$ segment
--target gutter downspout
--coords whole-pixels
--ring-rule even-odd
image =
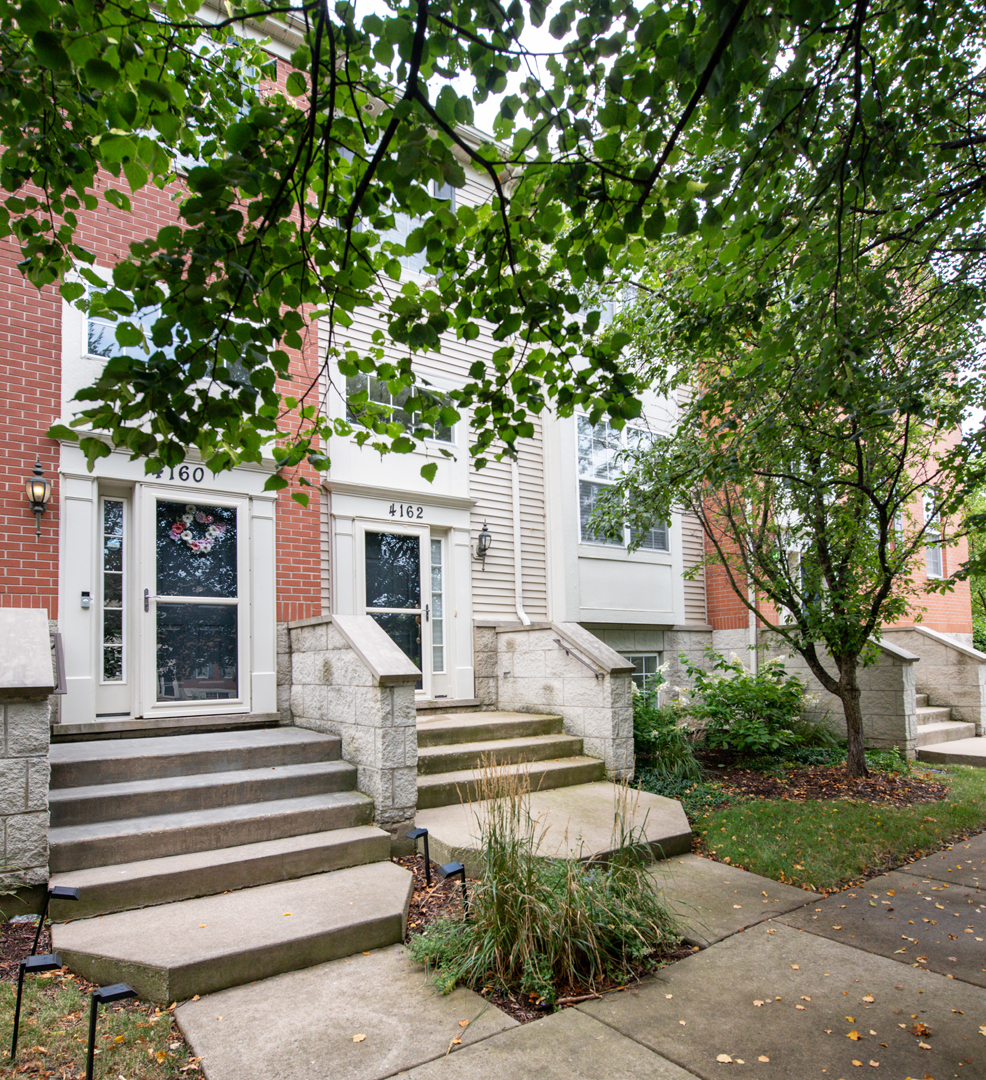
[[[515,597],[515,605],[517,613],[523,625],[528,626],[532,623],[523,606],[522,542],[522,536],[520,514],[520,486],[518,461],[514,458],[511,462],[511,483],[514,559]]]

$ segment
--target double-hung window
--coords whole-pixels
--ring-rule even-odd
[[[604,535],[593,532],[589,522],[598,500],[606,488],[618,480],[623,470],[621,455],[628,450],[644,450],[652,444],[655,436],[644,428],[628,425],[621,431],[614,428],[605,420],[593,426],[586,416],[577,416],[577,451],[579,494],[580,537],[582,542],[625,548],[632,540],[640,550],[669,553],[669,531],[666,523],[657,523],[642,533],[636,533],[625,527],[619,533]]]
[[[411,414],[403,406],[412,395],[411,388],[405,388],[396,396],[391,394],[386,383],[373,375],[359,373],[347,378],[346,388],[347,404],[347,417],[348,421],[371,425],[375,414],[384,413],[388,421],[398,423],[417,437],[448,444],[454,443],[454,426],[439,423],[433,427],[426,427],[417,413]],[[367,394],[367,404],[363,406],[353,404],[354,395]],[[386,407],[382,410],[373,410],[373,404]],[[418,397],[424,396],[427,392],[418,389]]]
[[[402,267],[422,274],[426,272],[427,260],[427,249],[411,253],[406,249],[412,232],[423,224],[423,219],[405,212],[394,210],[394,227],[380,232],[380,241],[388,241],[401,246],[406,250],[397,257]],[[455,187],[433,180],[428,183],[428,191],[434,198],[445,201],[449,204],[450,210],[455,211]]]
[[[942,532],[940,518],[936,507],[937,491],[928,491],[924,499],[924,507],[926,551],[926,572],[928,578],[940,578],[944,576],[942,544]]]

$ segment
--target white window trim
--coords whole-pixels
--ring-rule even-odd
[[[575,453],[576,475],[576,513],[578,518],[579,544],[589,549],[600,557],[606,557],[611,552],[613,556],[618,553],[628,554],[629,545],[631,538],[631,530],[628,525],[624,525],[622,542],[611,542],[584,536],[581,508],[581,483],[586,482],[600,487],[609,487],[616,483],[615,479],[609,480],[582,474],[581,467],[578,427],[580,419],[588,422],[588,417],[583,414],[576,414]],[[636,556],[653,556],[662,561],[671,555],[671,521],[659,523],[663,528],[665,539],[665,548],[638,547],[632,554]],[[620,453],[628,449],[627,435],[631,431],[638,431],[651,438],[658,438],[662,436],[641,424],[628,424],[618,433],[620,437]],[[599,421],[610,426],[607,420]]]

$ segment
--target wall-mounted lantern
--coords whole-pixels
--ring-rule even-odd
[[[476,550],[474,558],[481,561],[483,570],[485,570],[485,560],[492,543],[492,537],[488,529],[488,524],[484,520],[484,524],[478,536]]]
[[[31,511],[35,514],[37,524],[36,537],[40,539],[40,526],[41,516],[45,511],[52,495],[52,484],[44,475],[40,463],[40,459],[38,455],[32,474],[25,482],[26,492]]]

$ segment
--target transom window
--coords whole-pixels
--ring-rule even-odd
[[[381,241],[388,241],[406,248],[404,253],[396,256],[402,267],[422,274],[426,272],[427,262],[427,249],[411,252],[405,251],[412,231],[422,226],[422,218],[400,211],[394,211],[394,227],[379,233]],[[448,202],[450,210],[455,211],[455,190],[453,186],[432,180],[428,184],[428,191],[434,198]]]
[[[604,535],[592,531],[589,520],[604,489],[620,478],[623,468],[620,456],[626,450],[647,449],[656,437],[646,429],[628,425],[621,431],[614,429],[607,420],[593,426],[587,417],[580,415],[577,419],[580,535],[582,542],[624,547],[632,541],[639,541],[638,549],[659,552],[669,552],[669,531],[666,523],[657,523],[642,534],[633,533],[626,527],[614,534]]]

